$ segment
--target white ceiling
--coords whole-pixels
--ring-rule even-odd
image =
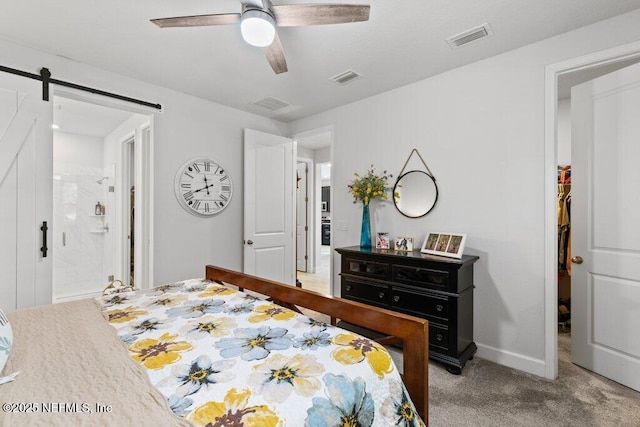
[[[238,0],[66,0],[62,2],[35,0],[2,0],[0,19],[0,37],[11,41],[240,109],[285,121],[290,121],[427,78],[441,72],[599,21],[640,7],[640,0],[459,0],[453,1],[419,0],[337,0],[346,3],[371,3],[371,17],[369,22],[325,26],[280,28],[279,32],[288,62],[289,72],[278,76],[273,73],[259,48],[249,46],[242,40],[237,27],[225,26],[202,28],[161,29],[150,23],[149,18],[214,13],[239,12],[241,7]],[[453,51],[443,39],[486,22],[492,26],[494,36]],[[249,103],[267,96],[278,98],[296,106],[276,115]],[[350,68],[362,74],[362,78],[343,86],[331,82],[328,78]],[[304,3],[298,0],[282,0],[275,3]],[[65,79],[53,69],[53,78]]]

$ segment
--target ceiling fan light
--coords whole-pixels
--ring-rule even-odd
[[[261,10],[253,9],[245,11],[242,15],[241,28],[241,33],[245,41],[253,46],[262,47],[268,46],[273,42],[275,35],[275,20],[271,15]]]

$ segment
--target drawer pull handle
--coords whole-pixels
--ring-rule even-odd
[[[393,297],[394,301],[394,302],[398,302],[400,300],[400,296],[397,295]]]
[[[444,307],[442,306],[444,305],[437,305],[436,307],[437,311],[442,312]]]
[[[352,287],[351,285],[347,285],[346,288],[347,291],[351,291]]]
[[[442,341],[443,339],[443,335],[441,334],[437,334],[436,336],[436,340],[438,341]]]
[[[378,295],[380,299],[384,299],[385,295],[385,294],[384,292],[380,292],[379,295]]]

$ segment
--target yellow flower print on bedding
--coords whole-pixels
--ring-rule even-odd
[[[269,319],[282,320],[287,320],[291,319],[295,317],[295,313],[292,311],[275,304],[270,304],[268,305],[261,305],[253,309],[253,312],[256,313],[248,318],[249,322],[256,323],[264,321]]]
[[[138,309],[138,307],[130,306],[123,309],[116,309],[107,311],[106,314],[110,323],[122,323],[133,320],[142,315],[148,314],[148,312]]]
[[[377,374],[379,378],[383,378],[385,374],[392,372],[394,368],[389,354],[381,345],[363,337],[350,333],[336,335],[333,339],[331,343],[342,347],[332,351],[332,357],[337,361],[346,365],[351,365],[359,363],[366,359],[373,371]]]
[[[190,412],[187,418],[188,420],[198,426],[226,426],[249,427],[274,427],[281,426],[282,423],[274,411],[265,405],[247,406],[251,393],[248,389],[243,390],[239,392],[233,387],[226,394],[223,402],[218,402],[210,401],[196,408]]]
[[[181,359],[179,352],[187,351],[193,349],[193,345],[186,341],[174,341],[178,337],[178,333],[173,335],[165,333],[158,339],[147,338],[137,342],[129,346],[129,351],[133,353],[132,358],[138,362],[142,363],[147,369],[160,369]]]
[[[226,287],[221,285],[214,285],[209,287],[202,292],[198,294],[198,297],[203,298],[207,297],[211,297],[227,295],[232,295],[238,292],[237,291]]]

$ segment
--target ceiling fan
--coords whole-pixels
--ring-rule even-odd
[[[287,72],[288,70],[282,45],[275,29],[276,26],[284,27],[348,23],[369,20],[370,5],[340,4],[300,4],[274,5],[268,0],[246,0],[242,5],[242,13],[213,14],[153,19],[149,20],[160,28],[175,27],[191,27],[224,25],[240,23],[242,36],[247,43],[263,48],[267,60],[276,74]]]

